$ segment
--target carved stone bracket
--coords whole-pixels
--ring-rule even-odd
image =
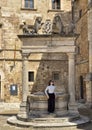
[[[28,53],[22,53],[22,56],[23,60],[28,60],[28,58],[30,54]]]

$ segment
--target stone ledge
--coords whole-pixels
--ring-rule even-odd
[[[4,115],[17,114],[19,110],[20,106],[20,103],[0,103],[0,115]]]

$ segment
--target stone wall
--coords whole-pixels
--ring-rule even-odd
[[[68,89],[68,63],[67,56],[66,56],[63,54],[54,54],[54,56],[53,58],[53,54],[44,54],[42,55],[42,59],[39,63],[39,59],[38,61],[34,60],[34,62],[30,62],[29,65],[29,70],[36,72],[34,73],[35,75],[35,81],[32,87],[32,83],[29,82],[29,84],[32,90],[31,91],[31,92],[44,91],[44,90],[48,84],[48,82],[51,78],[52,79],[54,80],[53,75],[54,73],[58,73],[59,75],[59,79],[57,80],[55,80],[55,85],[57,86],[56,90],[57,92],[60,91],[58,92],[66,91],[67,93]]]
[[[0,3],[1,8],[0,9],[0,21],[2,24],[2,26],[0,26],[0,50],[1,48],[0,55],[0,64],[1,84],[1,95],[0,99],[6,102],[20,102],[22,95],[22,65],[21,48],[22,44],[20,40],[18,39],[17,35],[22,33],[21,25],[25,20],[30,26],[30,24],[33,25],[35,20],[37,16],[41,16],[43,21],[47,20],[45,19],[50,19],[52,20],[55,14],[59,12],[66,11],[70,11],[71,9],[71,0],[62,0],[61,5],[61,10],[51,10],[51,5],[49,0],[44,0],[40,1],[34,0],[35,4],[35,9],[31,10],[29,9],[25,9],[23,6],[23,1],[21,0],[17,0],[13,1],[9,0],[1,0]],[[67,59],[66,57],[63,61],[62,59],[63,55],[61,54],[55,54],[51,56],[50,54],[47,54],[44,59],[40,62],[41,58],[41,55],[39,54],[31,54],[30,58],[29,59],[29,70],[33,70],[35,73],[35,77],[36,79],[33,91],[35,91],[37,86],[37,90],[43,90],[43,85],[45,89],[45,85],[46,86],[49,79],[52,78],[52,74],[53,70],[56,71],[60,71],[60,76],[62,80],[56,81],[56,85],[60,88],[60,87],[65,85],[67,90],[67,79],[66,81],[67,75]],[[14,96],[10,95],[10,85],[12,85],[13,84],[17,84],[18,90],[18,95]],[[32,89],[33,85],[33,83],[31,83],[32,85],[29,84],[30,89]],[[47,58],[49,55],[49,59]],[[40,56],[40,61],[39,59]],[[54,60],[53,58],[54,56]],[[39,65],[40,63],[40,67]]]
[[[2,103],[4,102],[0,103],[0,114],[9,114],[9,113],[13,114],[17,114],[19,110],[20,106],[20,103]]]
[[[75,6],[75,10],[76,8],[75,13],[76,11],[75,15],[76,21],[75,19],[76,23],[76,31],[79,36],[78,37],[76,41],[76,44],[78,48],[78,50],[76,58],[76,74],[77,72],[76,77],[77,77],[76,80],[76,86],[77,94],[76,94],[78,99],[82,98],[81,97],[80,92],[81,91],[80,89],[81,85],[80,80],[80,76],[84,77],[83,78],[83,91],[85,101],[86,99],[86,85],[84,79],[85,81],[85,77],[89,70],[88,64],[89,64],[88,60],[89,56],[88,43],[89,45],[88,40],[88,24],[87,19],[88,15],[87,15],[88,13],[87,4],[88,6],[87,1],[88,0],[79,0],[81,1],[76,1]]]

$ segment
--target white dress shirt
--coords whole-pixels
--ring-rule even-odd
[[[55,89],[56,87],[52,85],[48,86],[47,86],[45,90],[45,94],[48,95],[48,92],[50,94],[55,93]]]

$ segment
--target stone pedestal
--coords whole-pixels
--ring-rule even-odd
[[[17,116],[18,119],[20,120],[27,121],[28,119],[27,107],[27,103],[26,102],[22,102],[20,106],[20,110]]]
[[[68,113],[73,115],[74,114],[75,115],[79,115],[78,109],[78,105],[75,101],[75,103],[70,103],[68,104],[69,110],[68,112],[70,112]]]

